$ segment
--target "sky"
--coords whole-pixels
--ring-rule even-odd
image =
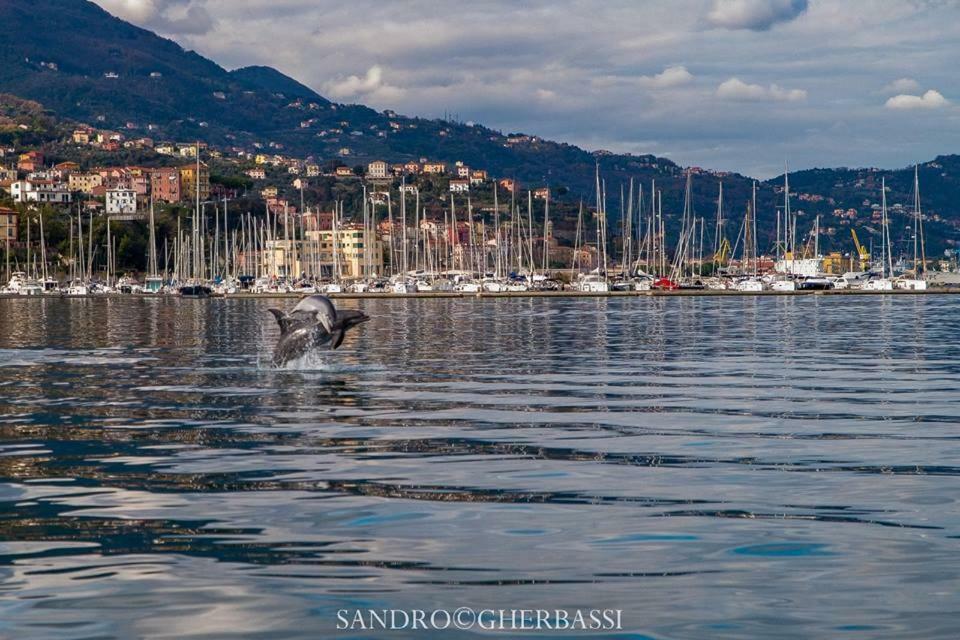
[[[230,69],[254,64],[273,66],[332,100],[430,118],[450,115],[506,132],[523,132],[596,150],[661,155],[686,166],[736,171],[766,179],[789,169],[836,166],[897,168],[948,153],[960,153],[960,88],[955,67],[960,59],[960,0],[637,0],[617,1],[407,0],[403,2],[308,0],[95,0],[109,12],[172,39]]]

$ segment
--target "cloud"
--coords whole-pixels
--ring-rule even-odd
[[[785,89],[773,83],[767,87],[757,84],[747,84],[734,76],[720,84],[716,92],[717,96],[724,99],[748,102],[769,101],[785,101],[792,102],[806,100],[807,92],[801,89]]]
[[[202,35],[212,30],[215,25],[215,21],[204,7],[193,0],[99,0],[99,4],[111,14],[157,32],[170,35]]]
[[[651,77],[649,76],[642,76],[638,81],[644,86],[659,88],[663,88],[674,87],[690,83],[694,77],[685,67],[677,65],[665,68],[664,71]]]
[[[791,21],[806,11],[808,7],[808,0],[714,0],[713,6],[707,16],[707,21],[715,27],[733,30],[747,29],[757,31],[766,31],[778,23]]]
[[[915,79],[905,77],[895,80],[884,86],[882,90],[885,93],[901,94],[916,91],[919,89],[919,84]]]
[[[375,96],[382,99],[393,97],[398,97],[402,90],[384,82],[382,66],[374,65],[369,68],[364,76],[351,75],[343,79],[331,81],[325,84],[325,90],[330,96],[340,99],[349,99],[368,96]]]
[[[891,109],[907,110],[912,109],[931,109],[943,107],[949,104],[949,101],[938,91],[932,89],[925,92],[922,96],[905,94],[899,94],[888,99],[885,104],[886,108]]]

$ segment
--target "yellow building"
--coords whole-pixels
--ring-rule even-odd
[[[383,273],[383,247],[379,239],[371,242],[369,257],[365,253],[362,228],[347,227],[338,231],[335,244],[333,230],[305,231],[306,239],[301,241],[291,241],[279,240],[268,242],[265,250],[261,252],[261,272],[268,276],[277,277],[291,276],[298,277],[302,275],[319,278],[334,278],[339,270],[339,277],[348,279]],[[364,267],[369,259],[371,270],[370,274],[364,274]]]
[[[68,180],[68,187],[71,192],[81,192],[91,194],[95,188],[103,185],[103,176],[99,173],[70,173]]]
[[[11,242],[17,241],[18,215],[16,211],[12,209],[4,207],[0,207],[0,242],[4,243]]]
[[[844,257],[840,252],[833,252],[823,257],[822,269],[824,273],[831,274],[840,275],[847,271],[853,271],[852,262],[849,257]]]
[[[313,260],[321,266],[321,274],[333,274],[335,264],[339,266],[340,276],[346,278],[358,278],[366,275],[383,274],[383,245],[378,239],[371,238],[369,254],[365,254],[365,247],[362,227],[349,226],[338,230],[335,243],[333,230],[310,231],[306,232],[305,260]],[[364,274],[364,267],[368,262],[371,270],[370,274]],[[333,257],[336,249],[336,261]]]
[[[195,164],[190,164],[179,167],[181,194],[182,199],[191,202],[196,199],[196,191],[197,181]],[[209,171],[208,166],[204,163],[200,163],[199,185],[200,201],[208,200],[210,192]]]

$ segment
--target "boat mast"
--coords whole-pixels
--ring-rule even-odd
[[[549,230],[549,213],[550,193],[549,189],[547,189],[544,208],[543,242],[543,260],[542,264],[544,275],[546,275],[549,270],[549,244],[548,240]]]
[[[42,267],[42,276],[44,281],[46,281],[48,276],[47,269],[47,262],[45,250],[44,230],[43,221],[43,212],[41,208],[39,212],[39,223],[40,243]]]
[[[759,258],[757,243],[757,225],[756,221],[757,213],[757,204],[756,202],[757,186],[756,180],[754,180],[752,187],[752,231],[754,263],[754,276],[756,277],[759,272]]]
[[[92,281],[93,269],[93,264],[92,266],[93,258],[93,215],[92,210],[89,213],[88,242],[88,251],[86,264],[87,270],[86,278],[88,282]]]
[[[926,269],[925,238],[923,224],[923,217],[921,209],[920,200],[918,169],[918,165],[915,165],[915,179],[914,184],[915,198],[914,202],[915,222],[915,277],[920,278],[920,269],[922,269],[925,279]],[[916,237],[919,233],[920,251],[921,262],[919,269],[916,263]]]
[[[500,222],[498,196],[498,185],[496,180],[494,180],[494,194],[494,226],[495,248],[494,276],[497,280],[502,276],[501,265],[500,229]]]
[[[157,272],[156,240],[155,229],[154,204],[153,194],[151,192],[149,207],[149,267],[151,277],[157,277]]]
[[[583,202],[581,198],[579,206],[576,230],[573,256],[571,266],[571,272],[576,272],[578,265],[578,259],[580,248],[580,244],[583,222]]]
[[[882,227],[881,266],[881,277],[886,278],[888,247],[887,235],[888,234],[885,178],[883,176],[881,185],[882,193]],[[892,277],[892,259],[890,265],[890,273]]]

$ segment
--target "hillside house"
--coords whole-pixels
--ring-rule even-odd
[[[21,154],[18,159],[17,170],[28,172],[39,170],[43,167],[44,159],[43,154],[37,151],[29,151],[29,152]]]
[[[135,214],[137,211],[137,193],[132,189],[126,188],[108,189],[105,195],[105,210],[108,215],[124,215]]]
[[[101,186],[103,183],[103,177],[98,173],[71,173],[68,179],[68,189],[72,192],[81,192],[87,194],[92,194],[94,188]]]
[[[150,183],[150,192],[153,199],[158,202],[175,203],[181,201],[180,171],[176,168],[158,168],[150,171],[149,175]]]
[[[377,160],[368,164],[367,173],[368,178],[383,179],[387,177],[388,167],[389,166],[387,162],[381,160]]]
[[[4,207],[0,207],[0,238],[4,243],[9,242],[15,242],[17,239],[18,223],[18,215],[16,211],[12,209]]]
[[[22,203],[31,202],[51,204],[67,204],[71,202],[71,194],[63,184],[50,181],[34,181],[24,180],[12,183],[10,189],[11,196],[15,202]]]

